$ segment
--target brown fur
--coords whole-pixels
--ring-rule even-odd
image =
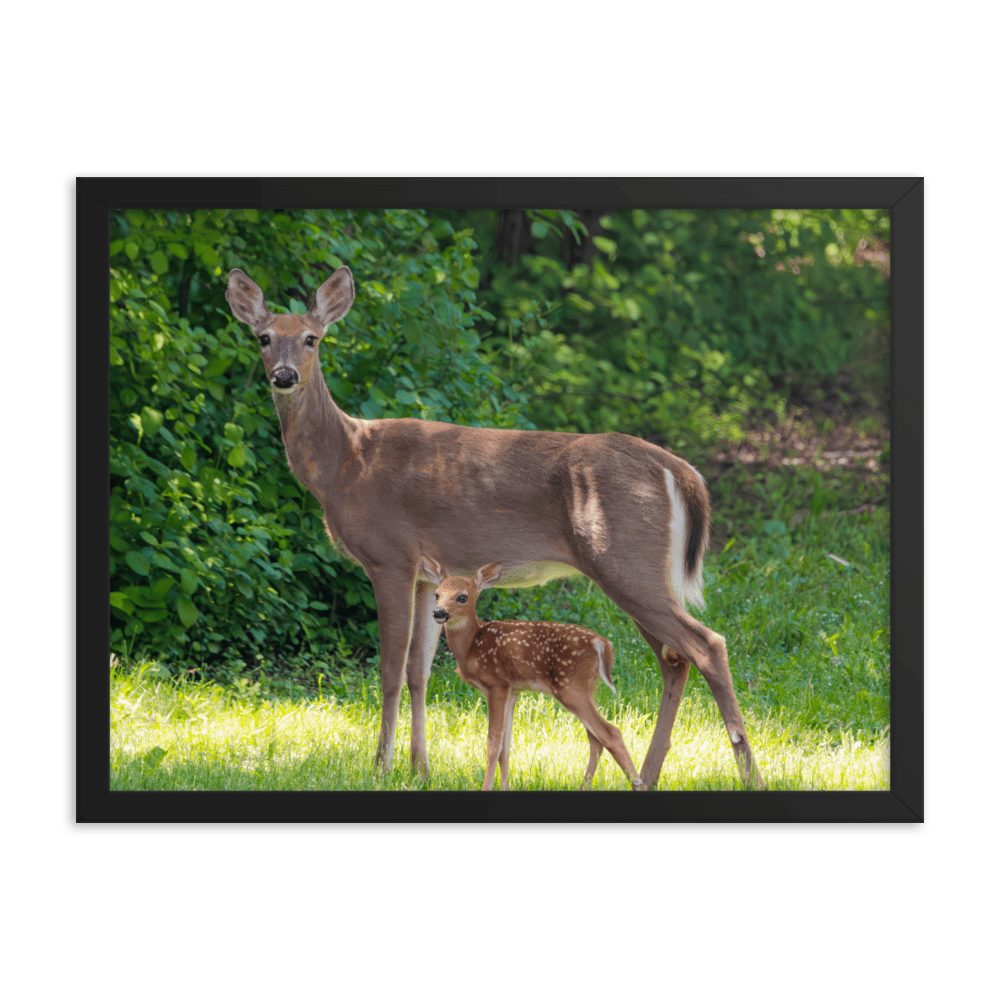
[[[607,748],[637,791],[644,788],[618,729],[598,713],[593,695],[598,681],[603,679],[613,691],[611,676],[614,652],[610,641],[580,626],[549,622],[506,621],[484,622],[477,617],[475,605],[481,591],[499,582],[502,568],[497,562],[479,569],[472,579],[445,575],[439,564],[425,555],[422,559],[422,570],[435,585],[435,615],[448,615],[444,633],[456,663],[456,673],[486,695],[488,712],[487,767],[482,790],[491,789],[499,762],[502,790],[508,789],[508,764],[514,705],[521,689],[541,690],[556,699],[579,719],[588,736],[590,756],[581,789],[589,788],[602,750]]]

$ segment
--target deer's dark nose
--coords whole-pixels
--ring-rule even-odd
[[[441,608],[437,608],[433,611],[432,615],[435,621],[441,623],[446,622],[450,617],[448,612]]]
[[[286,389],[298,383],[299,379],[299,375],[294,369],[287,367],[279,367],[274,370],[271,375],[271,380],[273,385],[278,388]]]

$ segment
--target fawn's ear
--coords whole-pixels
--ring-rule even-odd
[[[438,562],[431,557],[426,555],[421,555],[421,567],[425,575],[433,584],[438,585],[446,578],[446,574]]]
[[[480,592],[496,585],[501,576],[503,567],[500,563],[492,563],[478,569],[472,581],[476,590]]]
[[[252,279],[239,269],[234,269],[229,272],[227,289],[225,295],[234,316],[241,321],[248,324],[255,333],[267,326],[273,317],[266,305],[262,291]]]
[[[353,278],[350,269],[346,265],[337,269],[316,291],[310,300],[308,313],[309,317],[325,331],[329,324],[341,319],[350,309],[355,297]]]

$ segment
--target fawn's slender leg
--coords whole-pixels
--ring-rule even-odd
[[[426,744],[425,719],[426,688],[442,626],[433,621],[431,615],[434,604],[435,584],[420,580],[416,587],[413,622],[406,663],[406,680],[410,697],[412,718],[410,759],[412,772],[419,771],[425,779],[429,776],[429,764]]]
[[[486,772],[482,790],[492,790],[504,736],[506,707],[509,691],[505,685],[487,689],[488,720],[487,759]]]
[[[514,707],[518,697],[518,691],[511,689],[508,695],[504,711],[504,728],[502,742],[499,757],[499,762],[501,778],[501,786],[502,790],[508,790],[508,768],[509,756],[512,734],[512,724]]]
[[[580,790],[586,790],[590,788],[599,760],[604,748],[600,741],[584,726],[589,743],[590,754],[588,763]]]
[[[376,763],[385,775],[391,770],[394,752],[394,739],[404,672],[412,627],[414,596],[414,574],[376,573],[365,567],[372,582],[376,600],[378,617],[382,695],[381,723]]]
[[[622,769],[635,789],[644,788],[643,783],[626,748],[620,731],[600,715],[590,693],[577,690],[563,690],[555,697],[578,718],[588,731],[605,747]]]

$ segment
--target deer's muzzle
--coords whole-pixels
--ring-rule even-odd
[[[432,612],[432,616],[436,622],[443,623],[447,621],[450,616],[448,612],[441,608],[437,608]]]
[[[299,380],[299,376],[297,371],[290,367],[285,366],[274,369],[271,374],[271,382],[276,388],[283,389],[287,389],[297,384]]]

